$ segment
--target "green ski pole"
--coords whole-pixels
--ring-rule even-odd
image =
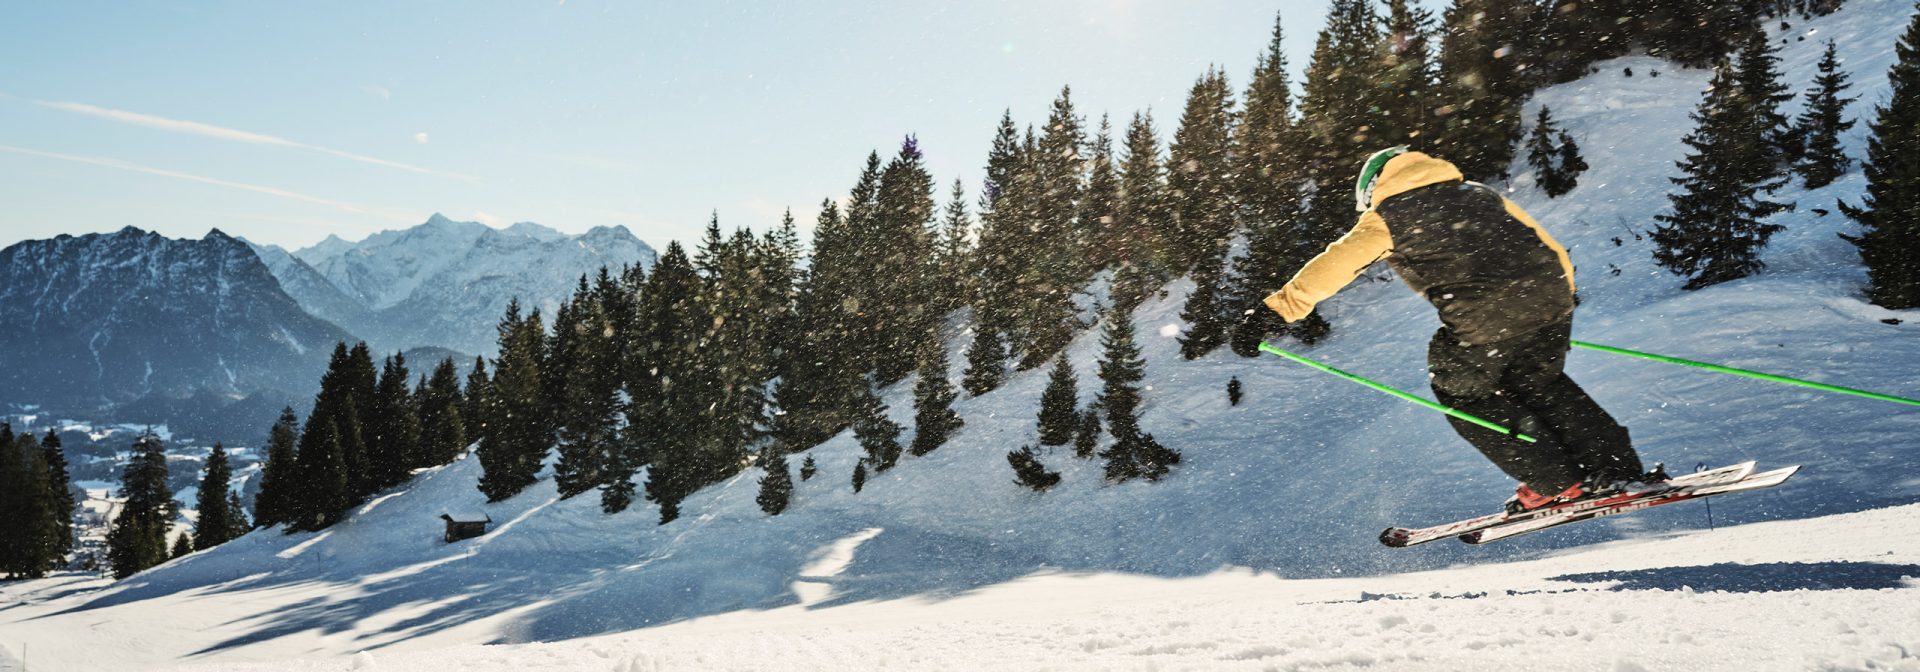
[[[1821,390],[1911,405],[1920,406],[1919,400],[1821,383],[1772,374],[1724,366],[1679,358],[1574,340],[1571,345],[1598,351],[1687,366],[1723,373]]]
[[[1338,369],[1263,342],[1258,346],[1261,351],[1276,355],[1419,405],[1474,424],[1531,443],[1538,441],[1534,437],[1514,431],[1496,423],[1378,382]]]

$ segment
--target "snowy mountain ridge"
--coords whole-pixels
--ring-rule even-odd
[[[1657,509],[1479,547],[1451,543],[1387,550],[1373,540],[1385,525],[1435,523],[1491,510],[1513,486],[1431,412],[1271,357],[1245,360],[1223,350],[1189,363],[1178,358],[1179,311],[1192,283],[1180,280],[1133,315],[1147,363],[1142,426],[1185,458],[1164,482],[1106,484],[1099,464],[1058,449],[1040,457],[1065,478],[1045,494],[1015,486],[1005,453],[1031,441],[1045,371],[1016,373],[1001,389],[954,404],[967,423],[946,446],[873,477],[855,494],[847,481],[863,451],[845,433],[809,450],[820,474],[797,484],[789,510],[770,518],[754,503],[756,467],[682,501],[680,519],[661,527],[651,503],[606,516],[593,496],[560,500],[550,476],[505,502],[484,503],[473,456],[423,472],[321,533],[257,533],[107,586],[78,577],[7,590],[29,607],[0,614],[0,630],[23,641],[58,642],[54,670],[126,664],[272,662],[276,669],[685,669],[884,667],[1314,669],[1920,669],[1917,512],[1920,415],[1904,407],[1582,351],[1569,356],[1569,373],[1631,429],[1644,458],[1681,470],[1753,459],[1765,466],[1806,465],[1794,481],[1773,490]],[[1856,230],[1845,218],[1813,212],[1863,191],[1858,169],[1827,188],[1779,193],[1802,204],[1764,253],[1764,274],[1691,292],[1654,263],[1644,233],[1662,210],[1707,73],[1632,56],[1598,64],[1595,75],[1537,92],[1526,112],[1547,104],[1579,140],[1592,167],[1571,194],[1547,200],[1516,161],[1511,195],[1571,251],[1582,293],[1575,338],[1911,396],[1920,359],[1920,315],[1864,303],[1857,254],[1834,234]],[[1426,393],[1425,342],[1438,323],[1430,306],[1375,272],[1323,306],[1336,331],[1304,354],[1407,390]],[[1825,37],[1836,38],[1860,96],[1848,116],[1862,119],[1884,97],[1894,41],[1913,5],[1895,0],[1851,0],[1839,13],[1776,30],[1786,82],[1803,90]],[[495,521],[488,535],[450,545],[440,540],[439,513],[478,508]],[[1092,371],[1099,334],[1082,332],[1066,352],[1077,371]],[[911,426],[911,380],[883,395],[894,421]],[[948,352],[964,351],[966,323],[947,324]],[[1230,406],[1222,388],[1237,375],[1247,398]],[[1864,123],[1845,139],[1852,157],[1864,154]]]
[[[330,344],[350,337],[337,326],[307,314],[281,287],[264,264],[244,243],[216,229],[199,240],[173,239],[127,226],[118,232],[20,242],[0,252],[0,319],[10,326],[0,336],[0,394],[7,402],[79,405],[121,403],[152,395],[185,396],[204,390],[236,398],[262,389],[287,389],[288,381],[312,379],[323,367]]]
[[[256,246],[282,282],[311,311],[335,321],[384,351],[434,345],[464,352],[493,353],[494,327],[510,299],[551,312],[573,289],[578,276],[604,266],[615,268],[631,264],[650,267],[657,254],[623,227],[597,227],[583,234],[569,235],[535,223],[522,222],[503,229],[435,214],[424,223],[406,229],[383,231],[355,243],[332,236],[311,247],[292,252],[272,246]]]

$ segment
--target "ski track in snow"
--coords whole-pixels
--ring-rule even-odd
[[[1920,413],[1899,406],[1582,351],[1571,354],[1568,371],[1630,428],[1644,457],[1682,470],[1754,459],[1764,468],[1806,465],[1785,487],[1715,500],[1710,533],[1704,505],[1682,504],[1476,547],[1443,541],[1414,549],[1381,549],[1373,538],[1386,525],[1425,525],[1488,511],[1512,485],[1453,434],[1440,416],[1275,358],[1243,359],[1222,350],[1192,363],[1177,358],[1184,279],[1134,316],[1148,365],[1142,424],[1186,459],[1163,483],[1103,484],[1099,465],[1057,449],[1041,455],[1065,480],[1043,495],[1014,486],[1003,455],[1034,438],[1034,414],[1046,371],[1018,372],[999,391],[955,403],[967,423],[947,446],[875,476],[855,495],[846,480],[861,452],[847,434],[812,449],[820,475],[797,484],[788,512],[769,519],[754,504],[756,468],[688,498],[681,521],[658,527],[651,503],[606,516],[593,495],[560,501],[549,479],[504,502],[482,504],[472,457],[429,471],[321,534],[258,532],[115,584],[79,575],[0,585],[0,648],[29,644],[36,671],[186,666],[190,669],[651,670],[703,669],[1137,669],[1920,670],[1920,478]],[[1834,234],[1855,230],[1841,215],[1812,213],[1864,190],[1858,169],[1821,191],[1790,187],[1777,196],[1801,203],[1764,253],[1764,274],[1690,293],[1652,262],[1644,232],[1663,208],[1706,73],[1632,56],[1599,64],[1591,77],[1538,92],[1525,112],[1550,104],[1593,164],[1573,193],[1550,202],[1521,177],[1511,194],[1572,251],[1583,296],[1575,338],[1910,396],[1920,390],[1920,311],[1888,311],[1861,302],[1858,255]],[[1323,308],[1338,327],[1309,357],[1424,395],[1426,340],[1437,324],[1430,307],[1374,270]],[[1825,38],[1835,38],[1855,84],[1857,119],[1884,99],[1893,44],[1913,6],[1898,0],[1851,0],[1837,15],[1794,23],[1781,57],[1786,82],[1803,91]],[[440,511],[474,507],[503,522],[485,537],[451,545],[440,542]],[[1085,403],[1093,397],[1097,328],[1069,347]],[[893,419],[911,425],[911,379],[885,394]],[[956,379],[966,341],[964,314],[947,326]],[[1222,387],[1237,374],[1247,399],[1229,407]],[[1846,138],[1851,156],[1863,155],[1865,122]]]

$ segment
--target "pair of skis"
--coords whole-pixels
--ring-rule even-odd
[[[1687,474],[1641,488],[1517,513],[1497,513],[1426,528],[1390,527],[1381,533],[1380,542],[1390,547],[1406,547],[1441,539],[1457,537],[1470,544],[1485,543],[1572,523],[1641,510],[1657,506],[1722,494],[1769,488],[1783,483],[1800,468],[1793,466],[1755,474],[1755,462],[1750,461],[1716,469]]]

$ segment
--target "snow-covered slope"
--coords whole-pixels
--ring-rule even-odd
[[[572,236],[526,221],[501,230],[476,222],[458,222],[437,213],[424,223],[407,229],[380,232],[354,244],[334,237],[293,253],[267,246],[261,253],[284,286],[312,312],[335,321],[384,351],[434,345],[464,352],[491,353],[494,348],[494,328],[508,301],[517,296],[524,305],[551,310],[571,292],[579,275],[600,268],[637,264],[650,268],[656,253],[623,227],[603,227]]]
[[[1165,482],[1105,485],[1098,465],[1059,451],[1042,457],[1066,479],[1044,495],[1015,487],[1003,455],[1031,440],[1044,371],[1016,375],[1001,390],[955,404],[968,423],[948,445],[874,478],[856,495],[846,482],[860,451],[847,435],[812,449],[821,474],[798,486],[791,509],[770,519],[753,504],[755,469],[687,499],[678,522],[658,527],[650,504],[608,517],[590,496],[559,502],[548,480],[504,503],[482,504],[473,459],[430,471],[327,532],[286,536],[262,532],[100,590],[85,583],[50,589],[40,607],[0,612],[0,640],[58,641],[68,668],[145,661],[263,660],[445,645],[561,640],[667,625],[621,638],[507,650],[475,649],[397,659],[399,667],[486,666],[495,653],[516,667],[761,667],[767,660],[823,660],[841,667],[889,663],[899,668],[1028,667],[1061,657],[1093,668],[1156,665],[1265,668],[1378,665],[1460,670],[1493,655],[1493,667],[1777,669],[1914,665],[1913,594],[1902,567],[1915,564],[1920,414],[1906,407],[1580,351],[1570,357],[1570,373],[1631,428],[1644,456],[1683,469],[1746,459],[1807,465],[1786,487],[1715,500],[1710,511],[1719,525],[1852,514],[1690,535],[1707,524],[1705,506],[1679,505],[1477,548],[1451,543],[1390,551],[1373,542],[1382,526],[1445,520],[1487,510],[1512,486],[1432,413],[1274,358],[1242,359],[1223,351],[1193,363],[1176,355],[1184,281],[1134,315],[1148,361],[1143,425],[1186,459]],[[1857,297],[1864,275],[1851,248],[1834,236],[1852,224],[1813,212],[1862,191],[1857,173],[1817,192],[1783,191],[1802,205],[1765,253],[1766,274],[1689,293],[1650,261],[1651,243],[1636,237],[1662,208],[1706,73],[1630,57],[1601,64],[1597,75],[1538,94],[1580,139],[1593,167],[1572,194],[1550,201],[1521,180],[1512,194],[1573,251],[1584,293],[1576,338],[1913,396],[1920,391],[1920,314],[1872,308]],[[1437,323],[1430,307],[1392,280],[1363,281],[1324,307],[1338,330],[1309,354],[1345,369],[1424,393],[1424,344]],[[1892,43],[1913,7],[1896,0],[1851,0],[1838,15],[1795,24],[1782,57],[1793,87],[1803,88],[1824,37],[1836,37],[1866,106],[1885,97]],[[1738,589],[1760,582],[1834,575],[1833,592],[1695,597],[1661,592],[1504,594],[1583,586],[1549,576],[1619,569],[1630,585]],[[482,508],[497,522],[489,536],[451,546],[438,542],[441,509]],[[1494,593],[1489,599],[1302,604],[1357,599],[1360,593]],[[1098,334],[1086,333],[1068,349],[1089,399]],[[966,658],[955,641],[1004,647],[1012,658]],[[910,384],[887,394],[895,420],[910,421]],[[1519,565],[1573,546],[1622,539],[1622,545]],[[1246,383],[1246,400],[1229,407],[1223,387],[1232,375]],[[957,322],[949,332],[951,353],[965,345]],[[1709,656],[1730,651],[1746,657],[1724,665]],[[1865,144],[1859,130],[1847,140],[1856,158]],[[1811,569],[1770,563],[1835,562]]]

